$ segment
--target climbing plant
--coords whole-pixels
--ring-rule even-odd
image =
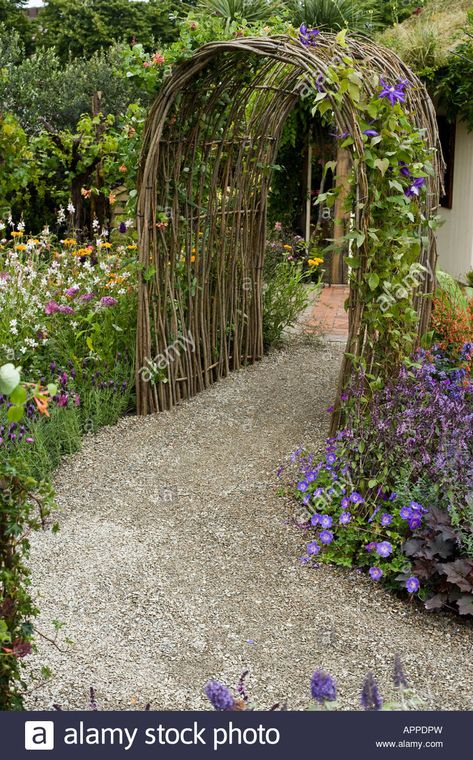
[[[339,398],[354,368],[363,369],[368,387],[377,388],[420,339],[428,324],[436,258],[434,230],[442,167],[434,108],[421,82],[393,53],[346,34],[323,34],[302,24],[298,34],[239,38],[209,43],[172,69],[151,111],[145,132],[138,210],[141,270],[138,324],[138,409],[143,413],[172,405],[241,365],[259,358],[262,352],[261,277],[267,199],[283,126],[298,100],[307,100],[313,114],[323,118],[351,160],[346,206],[350,212],[345,238],[350,250],[350,332],[338,389]],[[192,346],[166,365],[165,377],[152,384],[140,372],[153,355],[165,355],[178,340]],[[195,288],[183,291],[176,276],[177,262],[184,260]],[[319,203],[334,206],[341,189],[337,186],[320,196]],[[336,402],[332,427],[339,424],[339,408]],[[336,172],[335,162],[325,167]]]

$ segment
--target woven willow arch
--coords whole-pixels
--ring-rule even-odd
[[[190,59],[178,65],[161,89],[147,122],[141,165],[138,206],[139,254],[142,271],[139,288],[137,347],[137,409],[142,414],[167,409],[243,365],[260,359],[263,354],[262,309],[262,270],[265,242],[267,196],[281,132],[288,114],[309,85],[316,92],[315,79],[326,71],[340,50],[333,34],[320,34],[313,48],[285,35],[268,38],[240,38],[203,45]],[[437,148],[435,177],[429,178],[424,210],[429,213],[437,207],[443,168],[434,108],[422,83],[393,53],[364,40],[350,40],[348,54],[390,81],[408,78],[407,102],[418,127],[425,130],[430,147]],[[420,334],[426,330],[430,314],[430,300],[421,296],[432,292],[436,258],[435,240],[432,232],[420,255],[420,263],[431,266],[415,298]],[[350,297],[350,328],[347,351],[362,356],[366,340],[362,327],[363,305],[352,286]],[[332,103],[337,130],[350,133],[361,156],[363,140],[353,107],[347,97],[341,105]],[[360,162],[357,171],[357,192],[360,200],[368,195],[366,167]],[[341,367],[340,388],[344,386],[352,368],[352,359],[346,356]],[[354,211],[359,230],[369,226],[363,209]],[[363,264],[356,273],[361,278],[367,271]]]

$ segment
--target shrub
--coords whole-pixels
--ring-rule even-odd
[[[420,351],[410,367],[402,366],[398,377],[376,392],[370,402],[364,398],[364,378],[343,397],[347,413],[348,425],[327,443],[325,460],[314,464],[314,456],[298,450],[291,457],[297,472],[288,476],[289,489],[303,505],[298,521],[309,531],[316,531],[308,540],[303,562],[328,561],[347,566],[367,567],[374,582],[381,579],[393,588],[404,586],[410,594],[419,591],[425,601],[437,596],[436,604],[456,602],[461,615],[471,613],[470,567],[473,556],[473,511],[471,501],[473,485],[473,388],[467,367],[473,353],[473,344],[467,344],[464,351],[464,366],[456,366],[438,349],[431,352]],[[439,530],[456,538],[448,553],[439,540]],[[432,545],[438,553],[437,560],[432,553]],[[430,564],[423,561],[428,556]]]

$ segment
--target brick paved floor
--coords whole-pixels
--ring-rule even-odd
[[[324,287],[319,298],[316,303],[309,318],[309,325],[317,328],[323,336],[329,339],[342,341],[347,338],[348,332],[348,315],[344,308],[344,303],[348,296],[349,290],[348,286],[344,285],[333,285]]]

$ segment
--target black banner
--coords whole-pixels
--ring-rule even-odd
[[[51,760],[74,760],[78,758],[101,758],[105,760],[121,758],[170,760],[212,758],[228,760],[244,757],[278,760],[284,758],[327,758],[337,760],[353,757],[367,759],[425,757],[454,759],[467,756],[471,740],[471,713],[463,712],[238,712],[227,713],[187,712],[150,712],[52,712],[0,713],[0,757],[10,760],[31,759],[31,751],[44,751]]]

